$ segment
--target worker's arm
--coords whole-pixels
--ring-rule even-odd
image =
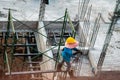
[[[73,55],[75,55],[79,53],[82,54],[82,51],[76,48],[73,48],[73,50],[77,52],[73,53]]]
[[[80,51],[76,48],[73,48],[72,50],[76,51]]]

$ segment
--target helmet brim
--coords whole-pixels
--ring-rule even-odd
[[[78,46],[79,44],[79,42],[77,41],[73,43],[69,43],[65,42],[65,47],[70,48],[74,48]]]

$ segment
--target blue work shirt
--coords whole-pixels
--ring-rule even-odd
[[[64,47],[64,50],[62,52],[62,56],[64,61],[69,62],[70,62],[72,56],[73,57],[74,56],[72,52],[72,50],[78,51],[77,50],[79,49],[75,48],[72,48],[72,49]]]

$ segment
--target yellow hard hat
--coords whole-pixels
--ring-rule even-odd
[[[75,43],[76,41],[73,37],[69,37],[66,39],[66,43],[69,43],[67,44],[71,43]]]

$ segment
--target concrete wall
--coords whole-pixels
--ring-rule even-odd
[[[38,44],[40,49],[39,50],[40,50],[40,52],[42,52],[42,53],[45,52],[44,54],[45,54],[45,55],[43,55],[43,61],[42,62],[45,62],[44,64],[41,65],[41,70],[47,71],[47,70],[54,70],[54,62],[53,59],[48,58],[47,56],[51,57],[51,58],[53,58],[52,51],[51,50],[50,51],[47,51],[47,50],[49,50],[50,48],[47,46],[47,38],[45,36],[48,36],[46,34],[45,28],[41,28],[42,27],[44,26],[43,22],[39,22],[39,25],[38,25],[38,31],[39,33],[38,33]],[[48,78],[51,79],[53,78],[53,73],[42,74]],[[39,28],[41,28],[40,30]],[[47,61],[46,63],[45,61]],[[43,35],[40,34],[43,34]],[[43,36],[43,35],[45,35]],[[47,55],[45,56],[45,55]],[[47,52],[46,52],[47,51]],[[49,61],[48,60],[49,60]]]

